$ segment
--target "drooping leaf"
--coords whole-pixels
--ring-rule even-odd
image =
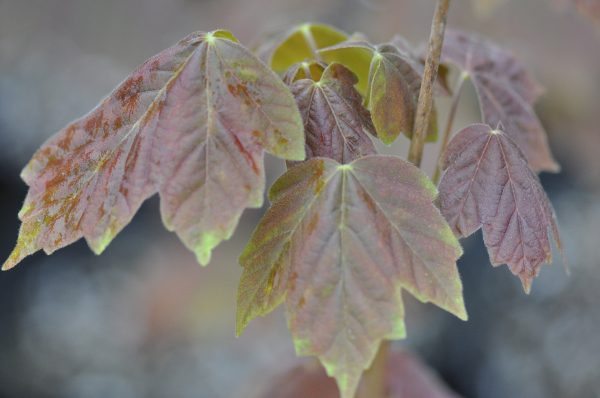
[[[304,156],[302,121],[291,93],[276,75],[225,31],[194,33],[150,59],[138,68],[89,114],[67,126],[46,142],[23,171],[22,177],[31,188],[19,216],[22,222],[17,246],[2,268],[12,268],[24,257],[40,249],[49,253],[84,237],[95,252],[100,253],[123,227],[127,225],[144,200],[158,191],[161,198],[161,213],[167,229],[175,231],[203,265],[209,261],[211,251],[219,242],[230,237],[244,208],[261,206],[264,187],[263,150],[287,159],[302,160]]]
[[[318,60],[317,50],[322,48],[331,46],[341,42],[347,39],[348,35],[328,25],[322,24],[306,23],[293,28],[288,32],[280,43],[274,48],[270,57],[270,64],[273,70],[279,73],[283,73],[289,69],[292,65],[305,61]]]
[[[437,193],[435,187],[420,170],[402,159],[390,156],[370,155],[345,165],[323,158],[313,158],[291,169],[275,182],[270,192],[271,206],[254,232],[239,261],[244,268],[238,292],[237,329],[239,334],[252,318],[269,313],[285,299],[289,324],[298,354],[318,356],[330,376],[335,377],[344,398],[352,398],[362,371],[369,366],[382,339],[402,338],[405,334],[401,288],[406,289],[421,301],[433,303],[461,318],[466,320],[461,283],[455,263],[462,251],[448,225],[432,202]]]
[[[532,280],[537,276],[543,263],[550,262],[552,257],[549,233],[551,231],[559,249],[561,245],[553,209],[536,175],[529,167],[526,159],[516,144],[507,134],[483,124],[475,124],[464,129],[452,139],[445,154],[443,175],[440,184],[440,208],[457,236],[466,237],[482,227],[484,241],[493,265],[507,264],[513,273],[520,278],[525,290],[529,292]]]
[[[384,44],[376,47],[366,42],[345,42],[318,51],[326,62],[339,62],[354,72],[359,79],[357,87],[361,90],[361,81],[365,91],[365,101],[370,113],[379,138],[386,144],[391,144],[401,132],[411,138],[413,131],[422,75],[422,69],[412,57],[390,44]],[[434,110],[432,117],[432,121],[427,137],[427,141],[435,141],[437,137],[437,117]]]
[[[525,154],[531,167],[536,171],[558,171],[559,167],[550,152],[545,131],[534,111],[533,104],[543,91],[540,86],[513,55],[485,40],[459,31],[448,30],[445,37],[442,58],[443,62],[454,64],[467,73],[477,92],[484,122],[492,126],[503,126],[504,131],[513,139]]]
[[[369,112],[363,107],[361,95],[353,87],[357,80],[355,75],[341,64],[333,63],[326,68],[318,82],[311,79],[301,79],[292,83],[291,88],[304,121],[307,159],[314,157],[327,157],[341,163],[348,163],[363,156],[377,153],[368,134],[375,135],[375,129],[372,124]]]

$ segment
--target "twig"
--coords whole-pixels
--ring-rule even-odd
[[[441,146],[434,174],[432,180],[436,186],[439,181],[443,165],[444,154],[447,148],[451,135],[454,121],[458,107],[461,94],[465,82],[468,78],[468,73],[462,72],[454,88],[455,91],[453,95],[452,102],[445,129],[443,134]]]
[[[428,53],[425,65],[424,73],[421,85],[414,131],[409,151],[408,160],[419,168],[421,163],[425,141],[426,133],[429,125],[432,106],[432,100],[435,81],[437,77],[445,30],[447,16],[450,0],[438,0],[432,24],[428,48]]]

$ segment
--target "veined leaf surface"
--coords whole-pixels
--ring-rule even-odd
[[[175,231],[203,265],[209,261],[212,249],[221,241],[230,237],[244,208],[261,206],[264,187],[263,149],[286,159],[301,160],[305,157],[302,122],[293,98],[281,80],[225,30],[209,33],[194,33],[150,59],[138,68],[89,114],[73,122],[48,140],[34,156],[21,174],[30,189],[19,216],[22,222],[16,247],[2,268],[11,268],[27,255],[41,249],[49,253],[84,237],[95,252],[100,253],[123,227],[128,224],[144,200],[158,191],[161,198],[161,214],[168,229]]]
[[[483,124],[477,124],[465,128],[454,137],[447,148],[444,161],[444,172],[440,184],[440,208],[457,236],[466,237],[482,227],[484,241],[493,265],[507,264],[513,273],[520,278],[525,290],[529,292],[532,280],[538,275],[542,263],[551,261],[552,255],[549,235],[551,231],[560,249],[561,244],[553,209],[536,175],[529,167],[526,159],[513,140],[506,134]]]
[[[412,136],[420,89],[422,74],[422,70],[408,54],[397,49],[394,45],[384,44],[376,47],[366,42],[345,42],[318,51],[327,62],[339,62],[354,72],[359,79],[357,88],[365,94],[365,102],[370,112],[379,138],[386,144],[391,144],[403,132],[408,138]],[[432,115],[432,120],[427,136],[427,141],[435,141],[437,137],[437,118],[435,110]]]
[[[327,157],[341,163],[348,163],[363,156],[377,153],[369,136],[376,134],[369,112],[362,106],[362,98],[353,86],[357,81],[356,77],[350,70],[339,64],[333,63],[326,68],[318,82],[306,78],[294,81],[291,86],[292,93],[296,99],[305,127],[307,159],[314,157]]]
[[[461,281],[455,264],[462,251],[449,226],[433,203],[436,193],[435,187],[420,170],[402,159],[390,156],[370,155],[344,165],[326,158],[314,158],[292,168],[273,184],[270,193],[271,206],[254,232],[240,259],[243,270],[238,293],[237,329],[239,334],[252,318],[268,313],[285,299],[289,324],[298,354],[319,356],[329,375],[336,378],[344,398],[352,398],[362,371],[369,366],[382,339],[404,338],[405,332],[401,289],[405,289],[423,302],[431,302],[466,320]]]
[[[445,37],[442,58],[443,62],[454,64],[467,73],[477,92],[484,122],[494,127],[502,126],[503,130],[513,139],[525,154],[533,171],[549,171],[556,172],[560,168],[552,156],[547,140],[546,133],[533,108],[534,103],[543,91],[541,87],[517,60],[513,55],[485,40],[459,31],[448,30]]]

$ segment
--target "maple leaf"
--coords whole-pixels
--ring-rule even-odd
[[[354,72],[358,77],[358,90],[365,95],[365,102],[370,112],[378,137],[386,144],[391,144],[401,132],[410,138],[412,135],[420,90],[423,69],[411,55],[399,49],[392,44],[385,44],[374,46],[367,42],[355,41],[348,41],[319,50],[319,53],[326,62],[339,62]],[[434,110],[431,123],[427,136],[428,141],[435,141],[437,137],[437,118]]]
[[[209,261],[212,249],[221,241],[230,237],[244,208],[261,206],[264,187],[263,150],[287,159],[302,160],[304,156],[302,121],[291,93],[276,74],[238,43],[230,32],[216,31],[211,33],[194,33],[148,60],[136,70],[89,114],[73,122],[47,141],[33,157],[22,173],[22,178],[31,187],[19,216],[22,222],[16,247],[2,269],[11,268],[27,255],[41,249],[49,253],[84,237],[94,252],[100,253],[123,227],[128,224],[144,200],[158,191],[161,198],[161,213],[167,229],[175,231],[203,265]]]
[[[349,38],[347,34],[331,26],[324,24],[308,23],[304,23],[293,28],[284,34],[282,38],[272,41],[271,49],[262,49],[262,57],[267,60],[273,70],[279,73],[283,73],[293,65],[302,62],[314,60],[319,60],[317,50],[321,48],[328,47],[343,41]]]
[[[319,81],[306,78],[294,81],[291,85],[291,91],[295,98],[304,121],[306,140],[306,150],[307,158],[318,157],[327,157],[342,163],[348,163],[360,157],[377,153],[368,134],[376,135],[368,110],[362,106],[362,98],[353,86],[357,81],[356,76],[349,70],[340,64],[332,63],[324,70]]]
[[[453,30],[448,30],[445,37],[442,58],[443,62],[454,64],[467,73],[477,92],[484,122],[492,126],[503,126],[504,131],[509,134],[525,154],[532,168],[536,171],[546,171],[557,172],[559,168],[550,151],[545,131],[533,109],[533,104],[542,92],[542,88],[516,59],[513,55],[489,42],[476,36]]]
[[[461,281],[455,264],[462,251],[449,226],[433,203],[437,190],[423,172],[404,160],[391,156],[369,155],[344,166],[327,158],[313,158],[291,169],[275,182],[270,191],[271,206],[257,227],[240,258],[243,271],[238,292],[237,329],[238,335],[252,318],[270,312],[285,299],[289,324],[298,355],[317,355],[330,376],[336,377],[343,398],[352,398],[362,371],[369,366],[382,339],[403,338],[405,334],[401,287],[423,302],[431,302],[466,320]]]
[[[507,264],[513,273],[519,276],[526,292],[530,291],[532,279],[538,275],[542,263],[551,261],[552,257],[549,234],[550,230],[559,248],[561,244],[553,209],[536,175],[529,167],[526,159],[516,144],[508,135],[485,124],[475,124],[464,129],[452,139],[445,154],[443,175],[440,184],[440,208],[456,235],[463,238],[482,228],[484,241],[493,265]]]

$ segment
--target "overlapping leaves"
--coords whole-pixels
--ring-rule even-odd
[[[507,264],[513,273],[519,276],[526,291],[530,290],[532,279],[538,275],[540,267],[544,262],[550,262],[552,257],[549,233],[552,233],[560,248],[560,239],[553,209],[537,177],[529,167],[526,159],[515,143],[507,134],[483,124],[477,124],[465,128],[452,139],[444,158],[444,172],[440,185],[440,208],[457,236],[466,237],[482,227],[484,240],[493,265]]]
[[[351,69],[359,78],[357,88],[365,95],[365,102],[371,113],[378,137],[386,144],[391,144],[401,132],[410,137],[412,136],[421,83],[422,69],[415,59],[392,44],[386,44],[375,46],[363,41],[347,41],[334,46],[322,49],[318,52],[326,62],[339,62]],[[436,115],[434,111],[427,139],[431,141],[437,139]]]
[[[457,31],[448,30],[445,37],[442,58],[444,62],[454,64],[467,73],[477,92],[483,117],[483,121],[491,126],[502,126],[504,130],[517,144],[525,154],[533,171],[558,171],[559,167],[550,152],[545,131],[533,109],[533,105],[542,91],[541,87],[511,54],[480,38]]]
[[[100,253],[123,227],[128,224],[144,200],[158,191],[161,198],[161,214],[168,229],[175,231],[203,265],[208,262],[213,247],[231,235],[245,207],[261,207],[264,187],[263,150],[290,160],[302,160],[304,156],[302,122],[293,98],[286,87],[272,71],[236,41],[229,31],[217,31],[212,33],[194,33],[145,62],[90,113],[69,125],[47,141],[24,169],[22,177],[31,188],[19,216],[22,221],[17,246],[2,268],[12,268],[24,257],[40,249],[50,253],[84,236],[94,252]]]
[[[284,73],[293,65],[302,62],[314,60],[318,60],[318,56],[317,51],[322,48],[331,46],[341,42],[348,38],[347,34],[336,29],[328,25],[309,23],[305,23],[294,28],[285,34],[284,38],[278,41],[274,41],[273,48],[267,52],[266,57],[274,71],[280,73]]]
[[[466,316],[462,296],[462,288],[456,265],[461,249],[445,220],[432,202],[436,194],[436,188],[419,169],[396,157],[371,155],[344,165],[330,159],[314,158],[292,168],[275,183],[270,192],[271,206],[254,232],[240,259],[243,269],[238,295],[237,329],[239,333],[253,317],[268,313],[285,300],[289,324],[298,354],[319,356],[329,375],[336,377],[344,398],[352,397],[363,369],[369,366],[381,340],[399,338],[405,336],[401,288],[406,289],[423,302],[430,301],[465,320]]]
[[[341,64],[332,63],[323,72],[318,82],[308,78],[299,79],[291,83],[292,93],[296,99],[299,109],[304,121],[307,158],[318,157],[327,157],[341,163],[348,163],[363,156],[377,153],[368,134],[376,135],[368,110],[363,107],[361,95],[353,88],[357,81],[356,76]]]

